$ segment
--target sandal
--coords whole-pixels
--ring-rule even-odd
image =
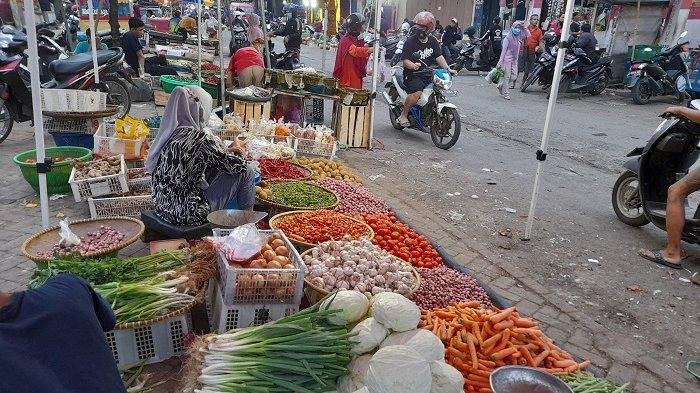
[[[406,128],[411,127],[411,124],[407,117],[405,118],[400,117],[396,119],[401,126]]]
[[[661,250],[648,250],[652,254],[652,256],[647,255],[645,252],[646,250],[639,250],[638,255],[643,258],[658,264],[663,265],[675,269],[682,269],[681,263],[674,263],[667,260],[663,257]]]

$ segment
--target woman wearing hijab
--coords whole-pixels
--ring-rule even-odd
[[[260,26],[260,17],[256,14],[246,14],[244,17],[248,24],[246,31],[248,39],[251,45],[261,53],[263,52],[264,42],[264,35],[262,30]]]
[[[153,194],[156,215],[161,219],[175,225],[186,226],[199,225],[205,223],[209,212],[226,208],[234,199],[242,210],[251,210],[254,202],[254,175],[242,158],[229,153],[220,140],[204,130],[212,109],[212,97],[200,87],[192,87],[178,87],[173,90],[167,104],[158,134],[149,152],[145,167],[147,172],[152,174]]]
[[[529,35],[529,31],[525,27],[523,21],[515,21],[511,27],[510,31],[504,38],[502,42],[502,49],[498,65],[504,69],[505,75],[497,86],[501,95],[507,100],[511,99],[507,90],[509,84],[511,89],[515,87],[515,82],[518,76],[518,58],[521,48],[522,43]]]
[[[357,89],[361,89],[363,84],[362,80],[366,73],[366,66],[371,52],[371,48],[365,47],[363,41],[357,37],[363,32],[364,28],[365,18],[360,13],[353,13],[346,19],[346,26],[347,34],[339,41],[333,74],[334,78],[338,79],[340,87],[349,87]]]

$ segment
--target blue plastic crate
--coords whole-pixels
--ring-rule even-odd
[[[74,146],[87,148],[92,150],[94,146],[94,140],[92,134],[79,133],[50,133],[54,140],[55,146]]]

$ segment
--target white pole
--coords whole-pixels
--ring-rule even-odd
[[[260,0],[261,6],[261,18],[264,44],[263,49],[264,54],[268,67],[272,68],[270,65],[270,53],[268,43],[268,34],[266,16],[266,0]]]
[[[322,71],[325,72],[326,60],[327,43],[328,31],[328,9],[324,10],[323,31],[324,35],[322,45]]]
[[[372,148],[373,131],[375,115],[376,92],[377,92],[379,60],[378,58],[379,54],[379,41],[380,19],[380,0],[375,0],[375,21],[374,25],[375,29],[374,37],[373,60],[372,90],[372,92],[370,124],[370,133],[369,137],[368,148]]]
[[[198,61],[198,84],[200,88],[202,84],[201,68],[202,62],[201,46],[202,44],[202,14],[201,15],[202,9],[202,0],[198,0],[198,20],[197,27]]]
[[[96,30],[94,22],[94,12],[93,7],[92,0],[87,0],[88,8],[88,14],[90,30],[91,47],[92,53],[93,71],[95,75],[95,82],[96,84],[100,83],[98,69],[98,64],[96,50]]]
[[[635,61],[635,56],[637,40],[638,29],[639,25],[640,11],[641,0],[637,0],[636,18],[634,32],[633,36],[632,37],[632,46],[631,61]]]
[[[38,47],[36,31],[35,27],[36,23],[33,4],[32,2],[25,2],[24,7],[26,30],[28,45],[28,65],[30,73],[33,109],[34,131],[36,150],[36,157],[37,165],[44,162],[45,158],[44,141],[44,129],[42,113],[40,82]],[[46,177],[46,173],[38,173],[39,181],[39,192],[42,221],[42,226],[45,228],[49,226],[49,206]]]
[[[224,69],[224,61],[223,57],[224,55],[222,41],[223,26],[222,21],[222,0],[218,0],[218,23],[219,27],[218,34],[219,54],[220,72],[220,78],[221,88],[219,100],[224,116],[226,113],[225,97],[226,87],[226,83]]]
[[[550,125],[554,112],[554,108],[556,103],[564,60],[566,51],[562,44],[565,39],[569,36],[569,31],[575,0],[567,0],[559,47],[557,55],[553,78],[550,90],[549,99],[542,136],[540,149],[537,152],[537,166],[528,216],[525,233],[521,240],[530,240],[535,211],[539,190],[539,185],[543,162],[546,158],[548,143]]]

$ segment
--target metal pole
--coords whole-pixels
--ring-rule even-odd
[[[100,82],[99,77],[98,68],[98,64],[96,50],[96,26],[94,22],[94,12],[93,7],[92,0],[87,0],[88,7],[90,32],[91,46],[92,53],[93,71],[95,75],[95,82],[96,84]]]
[[[641,0],[637,0],[637,4],[636,17],[634,33],[632,39],[632,46],[631,61],[635,61],[635,53],[639,22],[640,14],[640,10]]]
[[[324,36],[322,44],[322,66],[321,68],[323,72],[325,72],[326,58],[327,45],[328,29],[328,10],[326,9],[325,8],[324,13],[323,28]]]
[[[268,42],[268,33],[266,19],[266,0],[260,0],[261,6],[261,18],[263,34],[264,44],[263,46],[266,63],[271,69],[270,63],[270,56]]]
[[[223,57],[224,55],[222,41],[223,26],[222,23],[222,0],[218,0],[218,19],[219,29],[218,36],[219,52],[220,74],[220,78],[221,88],[219,100],[221,105],[223,114],[226,114],[225,96],[226,88],[226,83],[224,69],[224,61]]]
[[[24,2],[24,9],[28,47],[28,65],[30,73],[33,110],[34,131],[36,150],[36,159],[37,163],[42,163],[45,161],[44,138],[44,129],[42,113],[39,65],[38,47],[36,31],[34,27],[36,23],[33,4],[32,2]],[[46,177],[46,173],[38,173],[39,181],[39,192],[42,221],[42,226],[45,228],[49,226],[49,206]]]
[[[380,0],[375,0],[375,21],[374,25],[375,29],[374,36],[373,61],[372,90],[372,94],[370,124],[370,132],[368,146],[371,150],[372,145],[374,121],[375,117],[375,109],[377,86],[378,82],[379,54],[379,40],[380,18]]]
[[[537,166],[528,216],[525,233],[521,240],[529,240],[531,235],[539,189],[540,178],[542,170],[542,165],[545,160],[548,146],[549,132],[550,124],[553,116],[556,103],[564,60],[566,51],[563,47],[563,42],[568,36],[575,0],[567,0],[561,35],[562,39],[559,44],[553,78],[550,90],[549,100],[543,130],[540,149],[537,152]]]
[[[198,61],[198,86],[201,87],[202,83],[201,69],[202,61],[201,47],[202,43],[202,24],[201,26],[202,18],[202,0],[198,0],[198,22],[197,27]]]

